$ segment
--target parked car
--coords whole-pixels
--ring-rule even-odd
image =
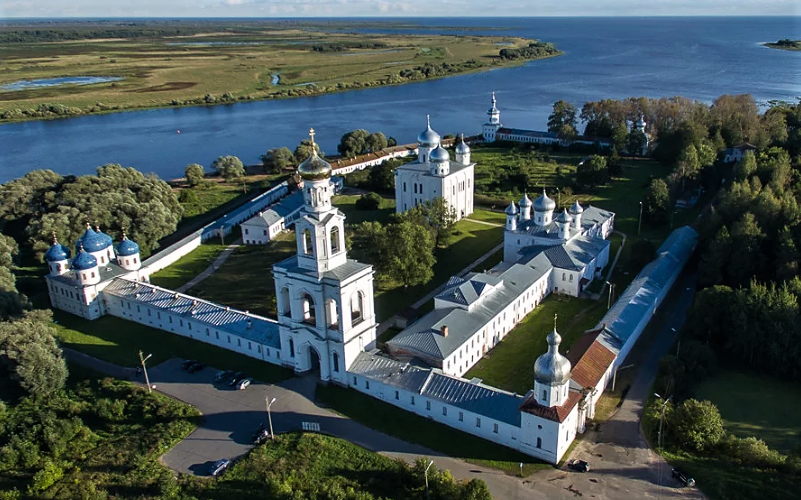
[[[248,378],[244,378],[239,381],[236,387],[239,390],[243,390],[247,388],[251,383],[252,379]]]
[[[233,375],[235,371],[231,370],[226,370],[224,371],[220,371],[215,374],[214,379],[215,382],[223,382]]]
[[[190,373],[194,373],[199,371],[206,367],[206,364],[201,362],[196,362],[188,367],[187,370]]]
[[[239,382],[241,380],[246,377],[242,371],[238,371],[232,375],[230,380],[228,385],[233,387],[236,386]]]
[[[265,429],[261,429],[255,433],[252,440],[253,444],[258,445],[262,444],[269,439],[269,432]]]
[[[189,367],[198,362],[197,360],[193,360],[189,359],[191,360],[186,360],[182,362],[180,366],[181,366],[182,369],[187,370]]]
[[[695,480],[687,473],[681,469],[675,467],[672,471],[672,476],[680,482],[683,486],[687,486],[691,487],[695,485]]]
[[[223,472],[227,468],[228,468],[231,463],[231,461],[227,459],[221,459],[216,461],[210,466],[209,471],[210,476],[217,476]]]
[[[579,472],[585,473],[590,470],[590,465],[586,460],[571,459],[568,463],[568,467],[572,470]]]

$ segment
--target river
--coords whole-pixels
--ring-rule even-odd
[[[20,176],[33,169],[48,168],[64,174],[85,174],[106,163],[118,163],[167,178],[179,177],[189,162],[209,166],[218,155],[235,154],[248,163],[258,162],[258,156],[273,147],[286,146],[294,148],[312,126],[324,151],[336,154],[336,144],[345,132],[358,128],[381,131],[402,143],[413,142],[430,114],[433,128],[441,133],[477,134],[486,116],[490,92],[496,92],[503,125],[521,128],[544,128],[553,103],[562,98],[580,106],[585,101],[607,98],[683,96],[709,102],[721,94],[750,93],[761,103],[772,99],[795,100],[801,93],[801,53],[769,49],[758,44],[783,38],[801,39],[799,18],[764,18],[430,18],[419,20],[421,27],[407,32],[525,36],[555,43],[566,55],[516,67],[411,84],[296,99],[240,103],[231,105],[138,111],[46,121],[36,121],[0,125],[0,183]]]

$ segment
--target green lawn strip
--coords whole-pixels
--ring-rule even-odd
[[[150,276],[150,282],[155,285],[169,289],[174,290],[186,283],[210,266],[219,255],[226,247],[220,244],[215,238],[203,244],[171,265],[155,273]]]
[[[524,394],[533,387],[533,366],[536,359],[548,349],[545,338],[553,328],[554,314],[558,314],[557,329],[562,337],[561,352],[566,353],[572,345],[585,331],[594,327],[606,311],[606,302],[552,295],[547,298],[519,324],[494,348],[463,376],[468,379],[476,377],[482,379],[485,384],[519,394]]]
[[[504,251],[505,249],[501,248],[490,255],[487,259],[475,266],[469,271],[473,272],[484,272],[491,269],[495,266],[503,261]]]
[[[524,462],[523,473],[525,477],[538,470],[548,469],[552,466],[516,451],[419,416],[350,389],[330,385],[326,387],[317,386],[316,399],[332,409],[367,426],[411,443],[415,443],[449,456],[501,470],[510,475],[519,475],[520,471],[519,463]]]
[[[269,363],[208,344],[112,316],[105,316],[93,321],[89,321],[62,311],[54,311],[54,318],[57,322],[56,335],[62,345],[112,363],[127,367],[135,367],[138,363],[138,351],[154,355],[147,363],[151,367],[174,357],[200,360],[218,369],[234,369],[244,371],[250,376],[262,381],[270,383],[284,380],[292,376],[292,372]]]
[[[613,263],[622,242],[622,236],[617,233],[612,233],[608,239],[610,242],[609,261],[607,267],[604,268],[602,272],[602,278],[595,278],[585,290],[591,293],[599,293],[603,290],[608,291],[605,287],[605,280],[609,267]],[[629,254],[628,252],[625,259],[622,253],[617,265],[624,265]],[[631,243],[627,240],[627,246]]]
[[[468,216],[468,220],[469,219],[492,223],[504,225],[506,224],[506,216],[504,212],[499,212],[478,208],[476,208],[472,214]]]
[[[186,292],[191,295],[271,318],[278,317],[275,301],[275,285],[271,275],[273,265],[295,254],[296,250],[295,232],[282,233],[266,245],[243,245],[237,248],[213,274]]]
[[[743,466],[725,459],[714,457],[699,457],[681,452],[662,451],[662,454],[672,467],[680,467],[696,480],[696,486],[711,500],[786,500],[798,498],[800,483],[793,480],[785,473],[778,473],[773,470],[764,470]],[[662,484],[679,486],[671,474],[671,470],[666,466],[662,474]]]
[[[373,221],[385,224],[389,222],[391,215],[395,213],[395,199],[383,196],[378,210],[361,210],[355,207],[356,202],[362,195],[339,195],[332,198],[332,203],[341,211],[346,215],[346,224],[353,225],[368,221]]]
[[[727,430],[740,437],[748,437],[753,436],[763,440],[772,448],[784,453],[788,453],[801,444],[801,387],[796,383],[768,376],[729,369],[723,369],[713,377],[707,379],[695,388],[695,398],[711,400],[720,410]]]

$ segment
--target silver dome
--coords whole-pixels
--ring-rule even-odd
[[[571,365],[569,360],[558,352],[558,347],[561,342],[561,338],[555,328],[546,338],[549,347],[547,352],[537,358],[534,366],[535,378],[536,382],[552,386],[566,383],[571,378]]]
[[[556,203],[552,199],[548,197],[544,188],[542,195],[534,201],[534,207],[535,211],[543,212],[546,211],[553,211],[556,207]]]
[[[570,209],[570,213],[574,215],[583,213],[584,210],[578,202],[577,200],[576,200]]]
[[[524,193],[524,197],[519,201],[519,204],[521,208],[526,207],[530,207],[532,206],[532,202],[528,196],[527,197],[527,193]]]
[[[448,162],[450,159],[449,154],[441,145],[437,145],[437,147],[431,152],[430,157],[430,161],[435,163]]]
[[[431,128],[430,123],[430,119],[427,115],[427,128],[418,135],[417,141],[420,146],[425,147],[436,147],[440,142],[440,136]]]
[[[513,201],[512,201],[510,205],[506,208],[505,213],[508,215],[516,215],[518,214],[518,210]]]
[[[562,223],[568,223],[572,222],[573,218],[570,214],[568,214],[567,210],[563,210],[563,212],[559,214],[557,218],[557,222]]]
[[[464,136],[462,133],[461,138],[461,142],[456,146],[455,151],[458,154],[466,154],[470,152],[470,148],[466,143],[464,140]]]

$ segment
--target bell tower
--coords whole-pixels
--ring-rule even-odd
[[[493,91],[491,101],[491,107],[487,110],[488,120],[483,126],[482,134],[485,142],[495,142],[495,135],[498,129],[502,127],[500,120],[500,113],[496,103],[495,93]]]

